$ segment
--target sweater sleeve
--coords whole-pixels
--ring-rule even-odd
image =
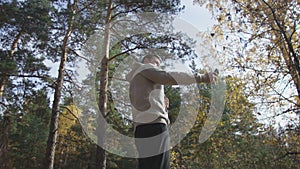
[[[188,85],[194,83],[198,83],[203,82],[203,76],[195,76],[191,74],[183,72],[169,72],[158,69],[152,68],[148,69],[146,69],[140,72],[142,76],[154,82],[155,83],[165,85]]]

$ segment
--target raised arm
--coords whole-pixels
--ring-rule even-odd
[[[200,76],[195,76],[188,73],[182,72],[169,72],[158,69],[152,68],[148,68],[150,69],[146,69],[140,72],[141,75],[154,82],[155,83],[165,85],[188,85],[194,83],[199,83],[203,82],[205,83],[209,83],[211,82],[209,74],[207,74]]]

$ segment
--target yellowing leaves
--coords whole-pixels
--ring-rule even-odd
[[[295,101],[297,106],[300,107],[300,98],[296,95],[293,96],[293,97]]]
[[[80,110],[75,106],[73,105],[69,105],[71,106],[66,106],[64,110],[60,115],[59,118],[59,133],[64,134],[66,134],[71,127],[77,123],[77,118],[78,118],[80,114]]]
[[[57,150],[58,156],[63,157],[67,155],[65,154],[76,154],[80,153],[76,150],[85,142],[81,141],[85,139],[81,136],[82,131],[78,121],[78,118],[80,114],[80,110],[75,106],[73,105],[69,105],[65,107],[64,108],[59,117],[58,125],[59,125],[58,131],[59,135],[58,142]]]

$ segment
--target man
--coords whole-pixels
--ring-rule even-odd
[[[169,144],[169,137],[168,128],[169,120],[166,108],[167,107],[164,92],[164,85],[184,85],[203,82],[208,83],[213,82],[215,78],[215,73],[209,73],[202,76],[194,76],[190,74],[181,72],[169,72],[161,70],[159,67],[162,60],[158,55],[147,55],[143,58],[142,63],[135,63],[132,67],[132,71],[125,77],[130,83],[129,94],[132,107],[135,130],[134,135],[136,139],[136,146],[140,157],[138,160],[139,169],[170,169]]]

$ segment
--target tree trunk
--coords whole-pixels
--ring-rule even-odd
[[[101,169],[106,169],[106,157],[105,150],[103,147],[105,144],[105,138],[107,125],[106,127],[105,123],[105,119],[107,108],[107,102],[108,80],[108,69],[109,55],[110,45],[109,47],[110,41],[111,14],[112,6],[112,0],[110,0],[108,6],[107,12],[105,29],[104,42],[102,49],[101,55],[103,56],[100,67],[101,72],[100,73],[100,83],[99,100],[98,105],[100,113],[98,117],[97,123],[98,123],[96,131],[97,133],[97,140],[96,161],[96,167],[94,168]]]
[[[10,162],[8,154],[9,150],[8,149],[8,136],[10,125],[10,116],[8,111],[6,110],[3,114],[3,119],[0,131],[0,155],[1,162],[0,167],[2,169],[6,169],[10,168],[9,166]],[[16,36],[11,46],[9,56],[13,61],[14,55],[14,53],[18,43],[23,33],[23,30],[20,30]],[[0,83],[0,97],[1,101],[4,100],[3,97],[5,87],[9,79],[9,75],[4,72],[1,78]]]
[[[23,33],[23,30],[20,30],[14,40],[11,46],[10,52],[9,55],[10,59],[14,60],[13,59],[14,57],[14,53],[17,46],[18,42],[20,39]],[[0,98],[4,97],[3,96],[3,92],[4,94],[5,87],[8,81],[9,77],[10,76],[5,73],[4,72],[1,78],[0,85]]]
[[[281,21],[280,16],[276,13],[275,9],[271,6],[265,1],[263,1],[268,7],[272,13],[272,17],[270,23],[274,30],[277,30],[278,27],[279,32],[276,31],[275,34],[278,38],[283,40],[279,47],[281,51],[286,64],[288,69],[296,88],[297,92],[298,98],[300,98],[300,66],[299,59],[292,44],[286,29],[285,30],[284,22]],[[276,41],[274,41],[274,44],[279,43]],[[300,106],[300,105],[296,105],[299,106]]]
[[[49,136],[48,137],[46,153],[44,167],[46,169],[53,169],[54,165],[54,160],[56,144],[56,140],[58,135],[58,127],[59,107],[64,78],[65,72],[64,74],[65,69],[65,65],[67,58],[67,49],[68,41],[72,31],[73,27],[74,17],[75,19],[76,5],[77,1],[75,0],[72,6],[72,9],[73,13],[70,19],[67,31],[63,41],[62,49],[62,53],[58,72],[58,76],[56,82],[54,97],[52,108]]]

